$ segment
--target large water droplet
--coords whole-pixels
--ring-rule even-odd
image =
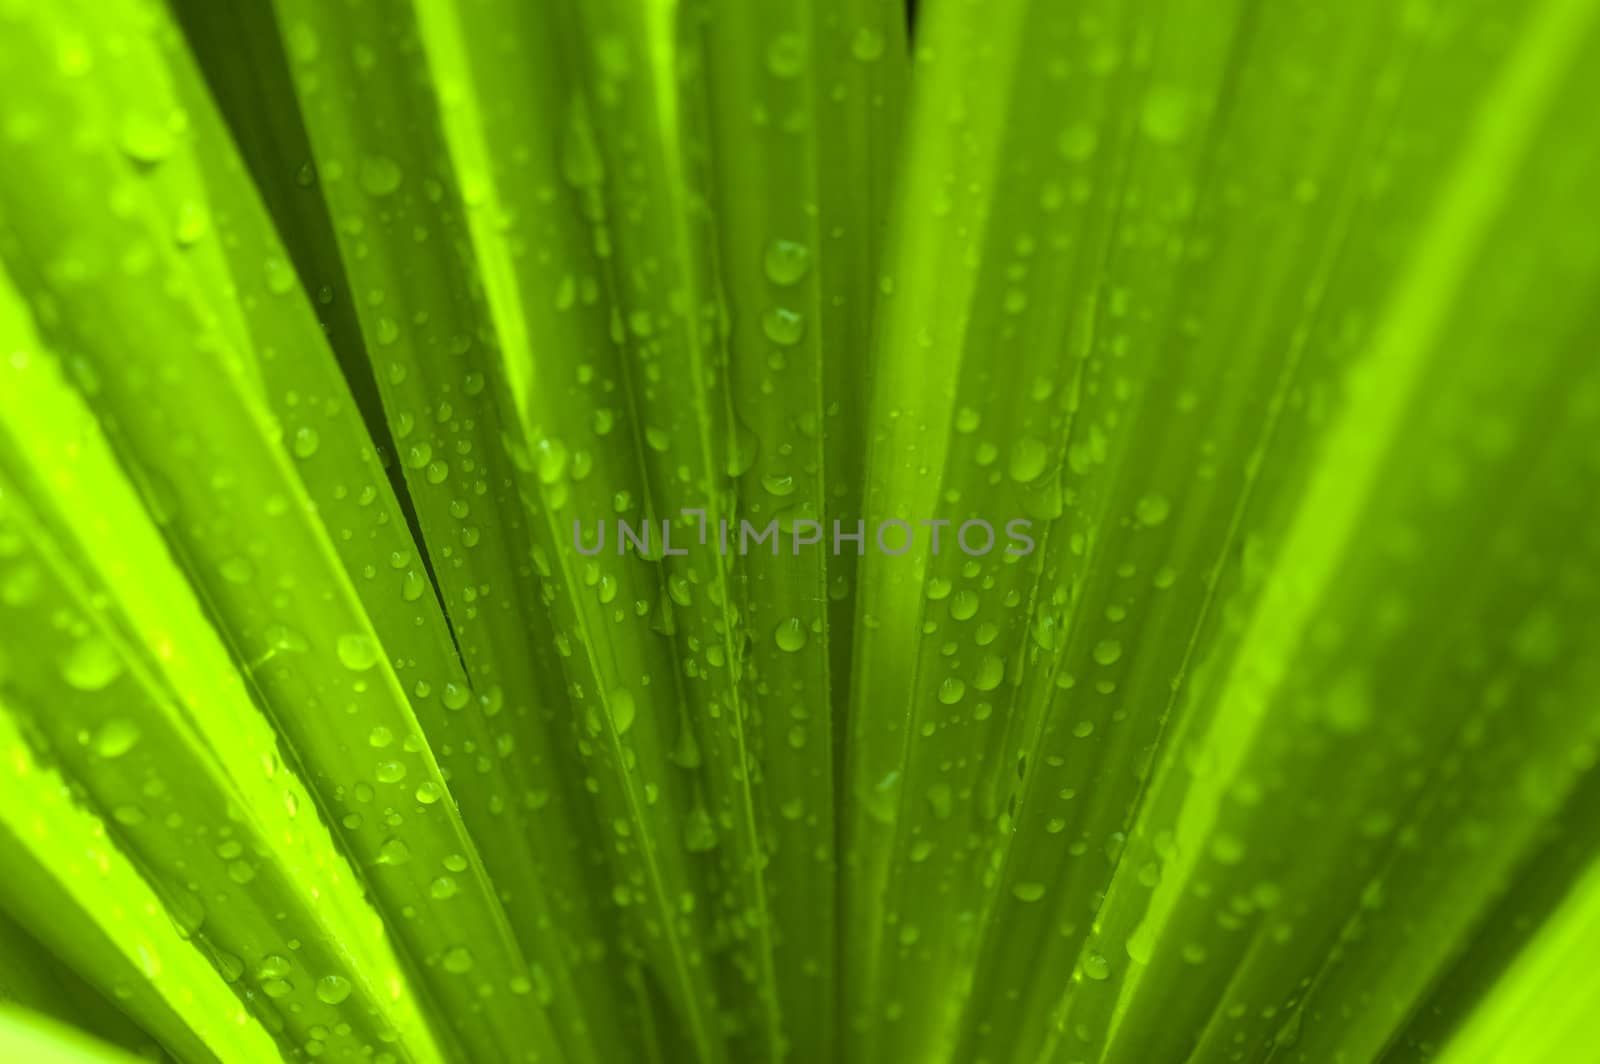
[[[379,648],[375,641],[368,635],[361,633],[350,633],[338,637],[336,651],[341,664],[353,671],[366,671],[374,667],[379,659]]]
[[[781,650],[792,653],[801,650],[807,643],[807,631],[801,620],[797,617],[792,617],[778,624],[775,633],[775,642]]]
[[[624,688],[619,688],[610,693],[609,704],[612,719],[617,735],[625,734],[631,727],[636,717],[636,705],[634,697],[630,691]]]
[[[136,746],[142,735],[140,728],[131,720],[124,718],[115,718],[106,722],[96,731],[93,741],[93,751],[102,758],[113,759],[122,756]]]
[[[124,670],[124,663],[112,644],[97,634],[78,641],[63,659],[61,669],[63,677],[71,687],[84,691],[96,691],[104,689],[120,677]]]
[[[1009,461],[1009,473],[1012,479],[1019,483],[1031,482],[1043,474],[1048,460],[1048,452],[1044,443],[1034,437],[1025,437],[1016,441],[1012,446]]]
[[[792,346],[800,342],[805,332],[805,319],[803,315],[795,311],[779,307],[768,309],[762,320],[764,334],[773,342],[783,346]]]
[[[333,1005],[340,1004],[350,996],[353,988],[349,979],[337,974],[328,974],[319,979],[316,985],[316,997],[326,1004]]]
[[[803,244],[788,240],[778,239],[769,244],[764,257],[765,272],[769,280],[776,284],[785,286],[794,285],[804,278],[810,267],[810,250]]]
[[[378,197],[390,195],[400,188],[403,177],[401,169],[392,159],[382,155],[372,155],[361,160],[359,175],[361,187],[370,195]]]
[[[1038,901],[1044,897],[1046,890],[1044,884],[1035,882],[1020,882],[1013,885],[1012,894],[1017,900],[1030,903]]]

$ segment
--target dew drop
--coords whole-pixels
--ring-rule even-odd
[[[1036,882],[1020,882],[1013,885],[1012,894],[1019,901],[1030,903],[1039,901],[1044,897],[1046,890],[1044,884]]]
[[[395,866],[407,863],[411,858],[411,853],[406,843],[398,838],[391,838],[383,843],[378,851],[377,861],[380,865]]]
[[[337,974],[328,974],[319,979],[316,985],[316,995],[319,1000],[328,1005],[338,1005],[349,997],[353,988],[349,979]]]
[[[625,734],[633,725],[636,715],[636,704],[633,694],[626,688],[618,688],[611,692],[609,704],[613,725],[618,735]]]
[[[805,67],[805,42],[798,34],[785,33],[779,35],[769,44],[766,54],[766,64],[769,71],[774,77],[789,78],[797,76]]]
[[[142,735],[141,731],[135,723],[125,718],[115,718],[106,722],[96,731],[93,742],[94,752],[102,758],[111,759],[121,757],[137,745]]]
[[[882,33],[871,27],[860,27],[853,36],[851,46],[852,55],[858,60],[864,62],[872,62],[881,58],[885,50],[885,39]]]
[[[360,633],[349,633],[338,637],[336,648],[337,655],[342,665],[351,670],[359,672],[369,670],[375,666],[380,658],[377,644],[370,636]]]
[[[781,307],[773,307],[768,310],[762,319],[763,331],[769,340],[782,346],[792,346],[800,342],[805,332],[805,318],[801,313]]]
[[[120,148],[129,159],[145,166],[153,166],[164,160],[172,153],[174,146],[173,134],[167,123],[153,116],[137,112],[131,112],[125,115],[119,129],[118,142]]]
[[[1114,639],[1098,641],[1092,652],[1095,662],[1103,666],[1109,666],[1115,664],[1122,655],[1123,649],[1121,643]]]
[[[806,629],[799,617],[792,617],[777,625],[774,637],[776,644],[781,650],[791,653],[800,651],[806,644],[808,638]]]
[[[810,250],[802,243],[780,239],[771,242],[765,252],[764,261],[765,272],[769,280],[777,285],[788,286],[796,284],[805,277],[810,267]]]
[[[1158,494],[1149,494],[1142,497],[1136,505],[1136,515],[1140,524],[1150,528],[1160,525],[1166,521],[1170,513],[1170,504],[1165,496]]]
[[[1044,442],[1032,437],[1025,437],[1016,441],[1011,448],[1008,468],[1011,478],[1018,483],[1029,483],[1040,477],[1044,472],[1048,459],[1048,452]]]
[[[296,282],[296,275],[292,267],[279,258],[273,257],[265,261],[264,268],[265,283],[270,292],[277,295],[286,295],[294,289]]]
[[[301,427],[295,434],[292,444],[292,451],[295,456],[301,459],[307,459],[316,454],[320,443],[320,437],[315,429],[308,427]]]
[[[67,654],[60,665],[63,677],[70,686],[80,691],[98,691],[107,687],[123,674],[124,665],[114,646],[104,638],[94,635],[78,641]]]
[[[391,159],[381,154],[365,157],[361,162],[359,176],[361,186],[370,196],[379,197],[391,195],[400,187],[403,176],[399,166]]]
[[[949,611],[952,618],[959,621],[967,620],[973,617],[978,609],[979,599],[977,594],[969,590],[963,590],[956,593],[950,602]]]

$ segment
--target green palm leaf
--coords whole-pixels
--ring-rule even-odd
[[[1597,315],[1600,243],[1587,216],[1600,168],[1595,0],[1316,3],[932,0],[914,14],[887,0],[240,0],[0,0],[0,854],[0,1055],[32,1060],[708,1061],[1271,1062],[1583,1059],[1593,1002],[1600,598]]]

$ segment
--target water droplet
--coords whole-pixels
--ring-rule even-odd
[[[186,201],[179,207],[173,233],[174,242],[181,247],[191,247],[203,238],[208,228],[208,217],[203,207],[192,201]]]
[[[1123,649],[1121,643],[1114,639],[1098,641],[1093,650],[1093,659],[1102,666],[1109,666],[1116,663],[1122,655]]]
[[[872,27],[859,27],[852,38],[851,50],[854,57],[863,62],[871,62],[881,58],[885,50],[885,39],[882,33]]]
[[[1016,441],[1012,446],[1009,461],[1009,473],[1012,479],[1019,483],[1027,483],[1035,480],[1043,474],[1048,460],[1048,452],[1044,442],[1032,437],[1025,437]]]
[[[765,271],[769,280],[776,284],[784,286],[794,285],[804,278],[810,267],[810,251],[803,243],[779,239],[772,242],[767,248],[764,259]]]
[[[619,688],[611,692],[609,704],[613,725],[618,735],[625,734],[631,727],[636,717],[636,704],[633,695],[625,688]]]
[[[266,260],[264,267],[264,277],[267,288],[272,294],[285,295],[292,291],[296,284],[296,274],[292,267],[279,258],[274,257]]]
[[[349,997],[353,988],[349,979],[337,974],[328,974],[319,979],[316,985],[316,995],[319,1000],[328,1005],[338,1005]]]
[[[258,981],[276,980],[286,979],[292,971],[292,963],[285,957],[275,954],[271,954],[264,957],[256,969],[255,976]]]
[[[781,650],[792,653],[800,650],[806,645],[808,637],[806,629],[799,617],[792,617],[778,624],[774,637],[777,645]]]
[[[442,965],[446,971],[455,974],[462,974],[471,970],[474,965],[474,958],[469,949],[464,946],[456,946],[447,950],[442,957]]]
[[[980,691],[990,691],[998,687],[1004,677],[1005,666],[1003,661],[997,656],[990,654],[985,656],[979,667],[978,672],[973,681],[973,686]]]
[[[142,735],[140,728],[132,721],[125,718],[115,718],[106,722],[96,731],[93,742],[94,752],[103,758],[112,759],[122,756],[136,746]]]
[[[800,342],[805,332],[805,317],[798,312],[775,306],[767,311],[762,320],[764,334],[774,343],[784,346],[792,346]]]
[[[116,822],[125,826],[133,827],[144,823],[147,819],[147,815],[143,809],[136,805],[122,805],[115,807],[112,811],[112,817]]]
[[[715,829],[710,816],[704,808],[697,805],[690,810],[684,821],[684,846],[687,851],[693,853],[707,852],[715,848],[717,844]]]
[[[375,666],[379,660],[379,649],[377,644],[370,636],[360,633],[349,633],[338,637],[336,649],[339,660],[348,669],[359,672],[369,670]]]
[[[1154,527],[1164,523],[1170,513],[1170,504],[1165,496],[1153,493],[1143,496],[1136,505],[1136,515],[1140,523],[1147,527]]]
[[[317,452],[320,441],[319,435],[315,429],[308,427],[302,427],[295,434],[292,445],[292,451],[295,456],[302,459],[310,458]]]
[[[1159,143],[1175,144],[1183,140],[1189,131],[1193,118],[1190,100],[1183,90],[1169,85],[1158,85],[1151,88],[1146,97],[1141,114],[1141,127],[1146,136]]]
[[[375,769],[375,776],[379,782],[388,783],[398,782],[406,776],[407,770],[403,762],[392,760],[388,760],[378,763]]]
[[[1017,900],[1030,903],[1041,900],[1046,892],[1045,884],[1036,882],[1020,882],[1013,885],[1012,894]]]
[[[134,162],[147,166],[154,166],[169,156],[174,148],[173,133],[168,123],[148,114],[131,112],[124,116],[119,129],[118,143],[123,152]]]
[[[84,691],[98,691],[107,687],[123,674],[124,663],[114,647],[108,640],[96,635],[79,640],[65,657],[60,665],[63,677],[72,688]]]
[[[949,609],[950,614],[953,619],[962,621],[970,619],[976,614],[979,604],[979,598],[977,594],[969,590],[963,590],[956,593],[950,602]]]
[[[1070,161],[1084,161],[1094,156],[1098,139],[1095,127],[1090,122],[1080,121],[1067,128],[1060,136],[1058,146],[1061,156]]]
[[[561,441],[554,439],[542,439],[538,446],[539,453],[537,471],[540,482],[546,485],[552,485],[560,481],[566,471],[568,460],[568,451]]]
[[[772,40],[766,52],[767,68],[772,75],[782,78],[796,77],[805,67],[805,41],[796,33],[783,33]]]
[[[401,169],[392,159],[382,155],[373,155],[363,159],[360,165],[360,185],[370,195],[377,197],[386,196],[395,192],[400,186],[403,176]]]
[[[382,865],[389,866],[396,866],[410,861],[411,853],[406,843],[398,838],[391,838],[383,843],[378,851],[377,862]]]

